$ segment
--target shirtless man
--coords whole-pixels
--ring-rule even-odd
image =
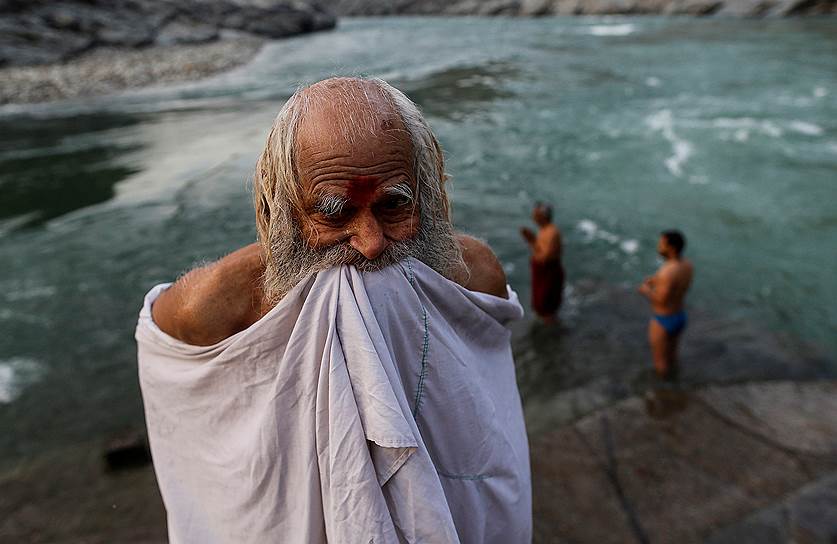
[[[533,220],[538,227],[537,235],[529,228],[522,228],[521,233],[533,253],[530,260],[532,289],[532,307],[539,317],[546,323],[551,323],[555,321],[555,316],[561,304],[564,281],[564,271],[561,260],[562,244],[560,231],[552,222],[552,207],[542,203],[537,203],[533,211]]]
[[[655,371],[660,378],[673,381],[677,376],[676,354],[679,337],[687,323],[684,301],[693,277],[693,264],[681,256],[685,245],[685,238],[677,229],[662,232],[656,250],[666,260],[656,274],[645,279],[638,289],[651,303],[653,315],[649,323],[648,331]]]

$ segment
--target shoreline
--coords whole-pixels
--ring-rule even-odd
[[[205,44],[186,44],[155,46],[140,49],[120,48],[100,48],[68,61],[41,65],[0,67],[0,105],[45,103],[87,96],[101,96],[160,84],[196,81],[242,66],[252,60],[268,40],[250,36],[225,39]]]

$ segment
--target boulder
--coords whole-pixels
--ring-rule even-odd
[[[669,15],[682,15],[705,16],[710,15],[718,11],[723,5],[723,0],[675,0],[664,9],[664,14]]]
[[[550,0],[522,0],[519,10],[519,15],[526,16],[542,16],[547,15],[553,12],[553,2]]]
[[[216,40],[219,36],[219,29],[215,26],[187,20],[174,20],[169,22],[158,31],[155,38],[155,44],[164,46],[177,44],[194,43],[203,43]]]
[[[226,29],[272,38],[277,38],[335,27],[336,20],[333,14],[319,5],[261,0],[257,4],[239,0],[72,0],[45,1],[0,0],[0,65],[22,65],[51,63],[65,61],[83,52],[96,47],[138,48],[147,46],[210,42],[219,39]]]

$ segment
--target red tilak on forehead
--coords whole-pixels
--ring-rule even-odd
[[[354,176],[347,186],[347,197],[356,205],[363,206],[369,203],[377,187],[378,177],[374,176]]]

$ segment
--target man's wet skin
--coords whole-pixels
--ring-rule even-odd
[[[649,321],[648,334],[655,371],[661,377],[667,379],[677,379],[677,350],[679,338],[682,331],[682,325],[673,332],[662,324],[671,321],[676,327],[679,320],[685,325],[684,302],[693,277],[693,265],[688,259],[682,258],[679,251],[672,246],[665,236],[661,236],[658,245],[658,251],[666,260],[655,274],[644,281],[638,290],[649,300],[654,316]]]
[[[391,107],[377,95],[377,89],[368,89],[362,100],[346,100],[356,89],[339,89],[342,111],[338,110],[337,101],[322,100],[307,112],[298,129],[296,158],[303,209],[297,212],[301,234],[307,246],[314,250],[347,243],[365,259],[374,260],[392,244],[415,236],[421,221],[410,136]],[[162,294],[151,309],[155,323],[169,335],[193,345],[211,345],[253,325],[273,307],[262,289],[266,258],[260,246],[252,243],[213,264],[190,272]],[[467,273],[454,281],[469,289],[502,297],[507,297],[505,272],[487,244],[469,236],[457,235]],[[379,119],[375,125],[356,130],[348,137],[337,128],[346,117]],[[360,111],[347,113],[346,108],[375,107],[374,115]]]

